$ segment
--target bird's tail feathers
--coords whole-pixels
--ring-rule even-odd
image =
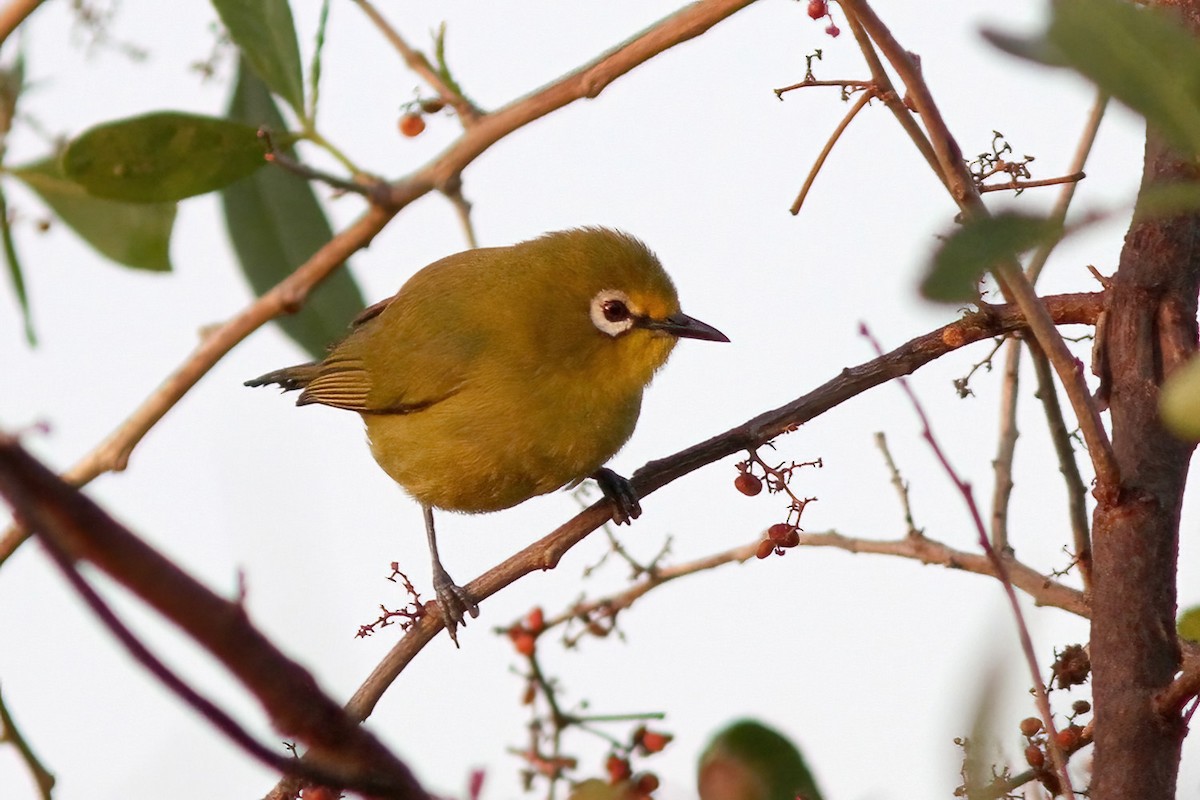
[[[285,391],[291,391],[305,388],[318,373],[318,364],[314,362],[289,367],[276,370],[244,382],[244,386],[253,387],[272,385],[278,385]]]

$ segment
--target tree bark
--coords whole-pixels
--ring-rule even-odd
[[[1164,716],[1154,712],[1153,697],[1170,683],[1181,661],[1175,630],[1179,515],[1193,445],[1179,441],[1163,429],[1158,416],[1158,393],[1163,379],[1197,350],[1197,294],[1200,283],[1200,214],[1190,213],[1167,218],[1142,219],[1136,214],[1126,237],[1117,272],[1112,282],[1106,328],[1098,339],[1101,391],[1111,410],[1113,448],[1120,471],[1119,486],[1096,486],[1091,644],[1095,717],[1095,758],[1091,797],[1175,800],[1181,741],[1186,732],[1180,715]],[[1142,187],[1198,178],[1196,168],[1152,131],[1147,136]]]

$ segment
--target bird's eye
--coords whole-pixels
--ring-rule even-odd
[[[603,302],[601,307],[605,319],[614,323],[628,319],[631,316],[629,310],[625,303],[618,299],[610,299]]]
[[[606,288],[593,297],[590,308],[590,318],[595,327],[603,333],[615,338],[627,332],[634,326],[636,314],[631,308],[628,296],[623,291]]]

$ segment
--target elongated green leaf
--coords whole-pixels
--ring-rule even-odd
[[[35,346],[37,342],[36,334],[32,323],[32,318],[28,296],[19,259],[13,238],[7,210],[7,201],[2,189],[0,187],[0,239],[2,243],[5,258],[18,302],[22,312],[26,340],[30,346]]]
[[[92,195],[129,202],[152,202],[173,201],[216,190],[251,173],[263,165],[265,150],[255,128],[227,120],[181,113],[161,112],[107,123],[88,130],[71,142],[62,156],[63,175],[81,185]]]
[[[302,179],[279,168],[270,167],[227,187],[221,194],[228,229],[244,273],[257,295],[277,284],[333,237],[332,229],[310,185]],[[317,287],[299,313],[279,320],[285,332],[315,358],[322,358],[329,344],[344,334],[349,323],[364,306],[363,295],[344,265]],[[230,117],[255,125],[265,124],[273,128],[282,127],[283,122],[265,84],[242,65],[229,111]]]
[[[11,170],[12,174],[31,188],[62,221],[101,254],[121,264],[135,268],[156,271],[170,271],[169,243],[176,211],[175,203],[128,203],[92,196],[80,185],[63,176],[56,158],[51,157]]]
[[[970,302],[978,297],[977,284],[984,274],[1003,261],[1044,242],[1052,240],[1061,234],[1061,228],[1047,219],[1015,214],[1002,214],[992,217],[973,220],[951,234],[935,254],[921,287],[922,294],[929,299],[944,302]]]
[[[1150,125],[1160,131],[1176,146],[1194,155],[1200,153],[1200,49],[1194,36],[1178,18],[1163,10],[1136,6],[1124,0],[1063,0],[1053,5],[1054,15],[1047,37],[1052,46],[1065,57],[1072,67],[1092,80],[1101,88],[1145,116]]]
[[[213,0],[213,4],[232,39],[239,47],[244,58],[271,90],[283,98],[302,119],[305,115],[302,70],[293,18],[287,0]]]

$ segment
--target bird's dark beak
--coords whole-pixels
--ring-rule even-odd
[[[730,342],[729,338],[717,329],[699,320],[680,312],[660,320],[646,318],[641,321],[641,326],[647,329],[661,331],[678,337],[721,342]]]

